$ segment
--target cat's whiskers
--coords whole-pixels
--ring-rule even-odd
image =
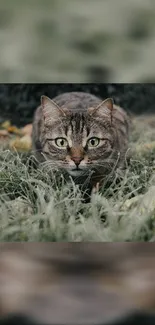
[[[57,164],[52,162],[47,162],[47,161],[41,164],[42,169],[43,168],[48,168],[46,169],[50,168],[50,170],[53,169],[54,170],[58,170],[58,168]]]

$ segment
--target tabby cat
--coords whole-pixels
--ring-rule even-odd
[[[37,322],[35,324],[50,325],[90,325],[123,324],[116,322],[130,315],[141,313],[151,314],[155,316],[155,243],[63,243],[0,243],[0,320],[10,315],[22,316],[26,316]],[[140,324],[149,324],[142,321]],[[150,324],[155,324],[155,320]],[[22,323],[17,321],[15,324]]]
[[[113,104],[113,100],[109,98],[103,101],[95,96],[91,94],[79,92],[71,92],[59,95],[52,100],[45,96],[41,96],[41,106],[35,111],[33,126],[33,149],[39,162],[45,161],[53,168],[57,168],[70,175],[79,184],[87,181],[87,186],[91,188],[97,183],[102,184],[107,175],[123,164],[128,146],[129,124],[129,120],[127,115],[123,109]]]

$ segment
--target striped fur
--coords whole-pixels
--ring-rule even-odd
[[[33,125],[33,149],[39,162],[45,162],[53,168],[60,169],[69,173],[77,182],[88,177],[92,185],[98,182],[102,183],[108,174],[117,167],[123,164],[128,145],[129,124],[129,120],[127,115],[123,109],[113,104],[111,98],[104,101],[91,94],[77,92],[62,94],[51,100],[44,96],[42,97],[41,106],[36,110]],[[60,137],[67,139],[68,145],[65,150],[55,146],[54,139]],[[102,139],[98,147],[88,148],[88,138],[95,137]],[[76,164],[78,160],[79,165]]]

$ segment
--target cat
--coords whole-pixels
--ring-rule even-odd
[[[120,324],[122,320],[135,315],[143,314],[151,317],[155,316],[155,243],[56,243],[0,243],[0,321],[12,315],[31,318],[36,324],[53,325],[79,325]]]
[[[57,168],[71,176],[77,184],[84,183],[91,189],[98,184],[102,185],[108,174],[112,173],[116,168],[123,165],[128,147],[129,129],[130,122],[127,113],[121,108],[115,105],[112,99],[108,98],[104,101],[97,97],[91,94],[82,92],[71,92],[61,94],[51,100],[46,96],[41,96],[41,104],[37,109],[34,116],[32,137],[33,147],[33,151],[36,157],[39,162],[45,162],[53,168]]]

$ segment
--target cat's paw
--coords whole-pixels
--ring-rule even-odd
[[[92,193],[93,194],[98,193],[100,188],[100,183],[98,182],[93,186]]]

